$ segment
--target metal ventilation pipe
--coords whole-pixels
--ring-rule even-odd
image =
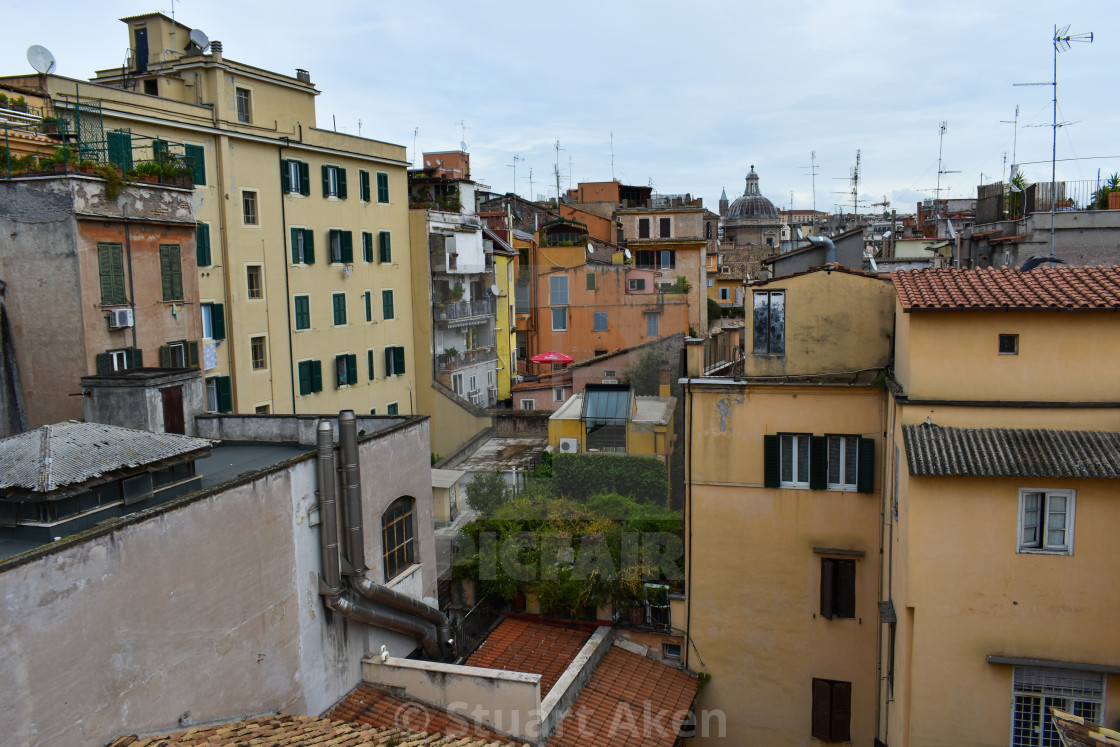
[[[826,264],[837,262],[835,245],[830,238],[821,236],[810,236],[806,238],[810,243],[818,245],[824,245],[826,248]]]
[[[318,498],[320,513],[320,527],[323,580],[327,592],[336,595],[341,591],[340,564],[337,523],[337,509],[335,495],[335,472],[333,428],[329,421],[324,420],[319,423],[317,430],[317,450]]]
[[[352,410],[341,411],[338,420],[344,503],[344,513],[346,520],[344,546],[346,557],[352,567],[354,575],[360,576],[365,573],[363,524],[362,520],[360,475],[358,465],[357,432],[356,416]]]

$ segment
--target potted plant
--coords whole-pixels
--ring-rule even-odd
[[[463,299],[465,289],[462,283],[457,283],[450,289],[450,294],[453,300],[457,302]]]
[[[94,172],[106,180],[106,199],[110,201],[116,200],[124,186],[124,182],[120,170],[110,164],[97,164],[94,168]]]
[[[158,181],[162,174],[162,168],[160,164],[153,162],[144,162],[136,165],[133,171],[135,177],[141,181],[153,183]]]
[[[94,161],[87,159],[79,162],[77,165],[78,170],[83,173],[90,174],[94,174],[97,165]]]

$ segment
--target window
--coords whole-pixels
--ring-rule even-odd
[[[333,314],[333,322],[335,326],[346,325],[346,304],[345,293],[336,293],[332,294]]]
[[[1019,336],[1016,334],[1000,334],[998,338],[998,353],[1001,355],[1018,355],[1018,350]]]
[[[567,331],[567,308],[556,308],[551,309],[552,317],[552,331]]]
[[[786,487],[809,488],[809,465],[810,437],[806,434],[779,435],[780,441],[780,487]]]
[[[124,349],[119,350],[108,351],[108,353],[111,371],[115,372],[128,369],[128,351]]]
[[[667,217],[661,217],[659,220],[659,238],[669,238],[671,235],[671,218]]]
[[[370,348],[367,352],[367,357],[368,379],[370,381],[374,380],[375,376],[374,359],[374,351]]]
[[[379,234],[379,261],[382,263],[389,263],[392,261],[391,252],[391,242],[390,233],[387,231],[381,231]]]
[[[281,162],[281,173],[282,191],[286,194],[298,194],[306,196],[310,194],[309,179],[309,165],[301,161],[288,159]]]
[[[269,404],[256,405],[254,409],[255,414],[261,415],[265,415],[270,414],[270,409],[271,409]]]
[[[306,295],[294,296],[295,330],[306,330],[311,328],[310,316],[309,296]]]
[[[646,287],[646,278],[643,278],[628,279],[628,291],[644,291]]]
[[[517,283],[515,286],[515,312],[518,314],[526,314],[531,312],[529,288],[528,284],[524,283]]]
[[[316,360],[307,360],[298,362],[298,371],[299,395],[307,395],[322,391],[322,383],[321,362]]]
[[[754,312],[753,333],[754,341],[753,352],[757,355],[784,355],[784,291],[754,291]]]
[[[263,298],[263,292],[262,269],[261,265],[249,265],[247,268],[247,297],[251,300],[259,300]]]
[[[235,94],[237,114],[238,121],[244,123],[251,123],[251,93],[248,89],[242,88],[235,88]]]
[[[1034,552],[1072,555],[1074,520],[1075,490],[1042,490],[1026,488],[1019,491],[1019,509],[1018,546],[1019,552]]]
[[[393,403],[387,404],[386,409],[386,415],[399,415],[398,409],[399,411],[398,403]]]
[[[401,375],[405,374],[405,352],[403,347],[397,346],[389,346],[384,349],[386,376]]]
[[[549,277],[549,282],[550,296],[549,305],[554,306],[565,306],[569,304],[568,283],[568,276],[554,276]]]
[[[205,154],[205,150],[203,146],[186,144],[184,150],[188,165],[192,168],[192,177],[194,185],[206,185]]]
[[[224,304],[204,303],[200,305],[202,320],[202,334],[203,338],[215,340],[225,340]]]
[[[251,365],[253,370],[264,370],[267,368],[266,347],[266,340],[264,336],[256,336],[250,338]]]
[[[654,313],[645,313],[646,321],[646,335],[649,337],[658,337],[658,314]]]
[[[389,203],[389,183],[388,174],[383,172],[377,172],[377,181],[378,203]]]
[[[95,370],[98,375],[110,374],[114,372],[143,367],[142,351],[134,348],[127,348],[108,351],[95,355]]]
[[[525,398],[520,399],[520,409],[530,411],[535,410],[535,402],[533,399]]]
[[[850,682],[828,680],[813,678],[812,683],[812,722],[811,737],[828,742],[850,741],[851,687]]]
[[[218,377],[215,376],[206,378],[205,382],[206,412],[218,412],[217,387],[217,381]]]
[[[390,320],[394,318],[394,311],[393,290],[387,289],[382,291],[383,311],[383,319]]]
[[[596,277],[594,273],[588,272],[586,276],[586,290],[596,290]]]
[[[461,396],[464,394],[463,383],[463,374],[459,373],[457,374],[453,374],[451,378],[453,391],[456,395]]]
[[[719,290],[719,299],[723,301],[727,301],[731,299],[729,299],[729,289],[725,287],[721,287]]]
[[[774,239],[771,235],[766,238],[766,244],[771,247],[773,247],[774,243]]]
[[[321,168],[323,195],[325,197],[333,197],[344,200],[347,196],[346,181],[346,170],[338,166],[330,165],[323,165]]]
[[[653,269],[666,270],[675,268],[675,250],[639,250],[636,254],[635,263],[636,267],[643,269]]]
[[[681,659],[682,648],[680,644],[672,644],[666,643],[662,645],[662,658],[677,659]]]
[[[553,387],[553,402],[563,402],[566,400],[564,387]]]
[[[198,267],[206,267],[212,264],[209,224],[199,223],[196,226],[196,263]]]
[[[160,368],[180,368],[195,367],[199,365],[198,348],[198,342],[182,340],[169,343],[159,348]]]
[[[160,245],[160,265],[162,285],[162,300],[167,301],[180,301],[184,299],[183,292],[182,273],[180,253],[180,247],[176,245]]]
[[[820,602],[820,615],[826,619],[841,618],[855,618],[855,559],[826,558],[821,558]]]
[[[1104,679],[1101,673],[1039,667],[1015,666],[1013,676],[1012,747],[1060,747],[1063,743],[1051,719],[1049,707],[1054,707],[1100,724],[1104,706]]]
[[[858,460],[859,436],[849,436],[829,435],[828,440],[828,464],[827,485],[828,489],[853,491],[857,489],[858,475]]]
[[[359,170],[359,199],[364,202],[369,202],[371,198],[369,172],[364,170]]]
[[[242,195],[243,221],[244,225],[258,225],[257,192],[249,190],[243,190]]]
[[[117,305],[129,303],[126,296],[122,245],[118,244],[98,243],[98,257],[101,293],[101,304],[106,305]]]
[[[650,218],[638,218],[638,238],[642,239],[646,239],[650,238]]]
[[[390,580],[415,563],[415,549],[413,523],[413,502],[411,498],[403,497],[393,502],[382,516],[382,544],[384,556],[384,569],[386,582]]]
[[[373,263],[373,240],[372,233],[363,231],[362,234],[362,238],[363,260],[368,263]]]
[[[371,291],[367,290],[364,293],[365,317],[367,323],[372,321],[372,308]]]
[[[659,269],[671,269],[675,268],[675,250],[661,250],[659,253]]]
[[[335,263],[344,263],[348,264],[353,263],[352,233],[350,231],[334,230],[329,230],[328,234],[330,253],[330,262]]]
[[[314,237],[313,233],[310,229],[298,228],[291,228],[291,242],[292,264],[314,264]]]
[[[230,376],[213,376],[205,378],[206,412],[232,412],[232,397]]]
[[[356,355],[351,355],[344,354],[336,356],[336,386],[340,388],[343,386],[356,384],[357,380]]]
[[[473,374],[469,378],[468,394],[472,395],[477,394],[478,390],[477,383],[477,376]]]
[[[608,327],[607,316],[607,312],[594,312],[593,331],[607,331]]]
[[[707,278],[707,287],[710,288],[714,287],[714,279],[712,278]]]

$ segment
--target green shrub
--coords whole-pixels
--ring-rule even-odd
[[[467,491],[466,501],[471,508],[477,511],[483,516],[490,516],[500,506],[506,503],[510,495],[510,489],[500,471],[493,472],[476,474],[467,486]]]
[[[631,498],[639,502],[665,506],[668,496],[669,484],[664,463],[652,457],[592,453],[588,454],[556,454],[553,458],[555,488],[559,494],[577,500],[584,501],[591,495],[614,493]]]

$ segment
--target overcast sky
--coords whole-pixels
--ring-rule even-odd
[[[319,90],[317,126],[361,135],[428,151],[454,149],[466,140],[475,179],[501,192],[515,189],[520,195],[555,194],[556,141],[562,189],[582,181],[610,180],[612,175],[627,184],[651,185],[660,193],[692,193],[715,210],[722,187],[731,199],[742,193],[746,171],[755,164],[762,192],[780,207],[814,205],[810,152],[816,152],[815,205],[825,211],[851,202],[850,173],[861,150],[859,197],[868,205],[888,199],[899,212],[913,212],[915,200],[932,195],[938,181],[939,122],[946,121],[942,171],[942,196],[974,197],[977,183],[997,180],[1015,151],[1030,181],[1050,180],[1052,89],[1012,84],[1051,81],[1053,24],[1096,34],[1093,44],[1076,44],[1058,57],[1059,123],[1057,159],[1057,179],[1088,180],[1120,171],[1120,2],[1089,0],[1078,3],[850,0],[846,2],[555,2],[275,2],[263,4],[184,0],[174,2],[175,19],[223,43],[226,58],[289,74],[304,67]],[[87,80],[95,70],[122,65],[129,39],[120,17],[156,11],[171,15],[171,2],[65,1],[50,4],[10,3],[0,58],[2,74],[27,73],[26,46],[41,43],[55,54],[60,75]],[[1012,121],[1020,106],[1017,149]]]

